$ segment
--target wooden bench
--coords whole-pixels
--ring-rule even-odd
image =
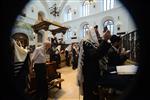
[[[48,85],[49,89],[55,87],[59,87],[57,88],[61,89],[61,82],[65,81],[63,80],[65,79],[61,79],[61,73],[59,72],[57,72],[56,68],[57,70],[57,68],[55,64],[57,63],[54,62],[48,62],[47,65],[47,73]]]
[[[61,88],[61,82],[65,81],[63,80],[65,79],[61,79],[61,73],[56,71],[56,69],[55,62],[48,62],[50,63],[46,63],[47,67],[46,69],[47,71],[47,77],[48,85],[48,89],[55,87],[59,88],[60,90]],[[31,95],[35,94],[36,92],[36,84],[35,73],[33,70],[33,73],[28,76],[30,76],[30,80],[28,84],[29,84],[28,89],[28,94]]]

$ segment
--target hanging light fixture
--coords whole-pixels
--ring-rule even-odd
[[[92,4],[95,9],[96,1],[96,0],[84,0],[85,2],[90,4],[91,6]]]
[[[118,16],[118,20],[116,26],[117,26],[117,30],[120,31],[121,27],[122,24],[120,20],[120,16]]]
[[[95,0],[88,0],[90,4],[96,3],[95,2]]]
[[[52,7],[48,8],[50,9],[50,14],[51,14],[56,17],[57,16],[59,16],[59,9],[56,4],[56,2]]]
[[[84,0],[84,1],[89,3],[90,4],[95,4],[96,2],[96,0]]]

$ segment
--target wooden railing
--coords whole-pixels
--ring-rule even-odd
[[[137,31],[133,31],[129,33],[126,33],[126,34],[122,36],[122,47],[126,49],[127,50],[131,50],[131,52],[129,56],[129,59],[136,62],[137,60],[138,55],[139,51],[139,39]]]

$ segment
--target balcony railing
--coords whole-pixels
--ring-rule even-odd
[[[140,47],[139,42],[139,38],[137,32],[138,31],[133,31],[131,32],[126,34],[122,36],[122,47],[126,49],[127,50],[131,50],[131,52],[129,56],[129,59],[133,61],[137,62],[137,60],[139,52]]]

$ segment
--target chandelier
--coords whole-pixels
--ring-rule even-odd
[[[56,4],[56,2],[52,7],[48,8],[50,9],[50,14],[51,14],[56,17],[59,16],[59,9]]]
[[[94,9],[96,6],[96,0],[82,0],[88,4],[93,5]]]
[[[89,1],[90,5],[91,4],[96,1],[94,0],[86,0]]]
[[[85,0],[83,1],[90,3],[88,4],[92,4],[96,2],[96,0]]]

